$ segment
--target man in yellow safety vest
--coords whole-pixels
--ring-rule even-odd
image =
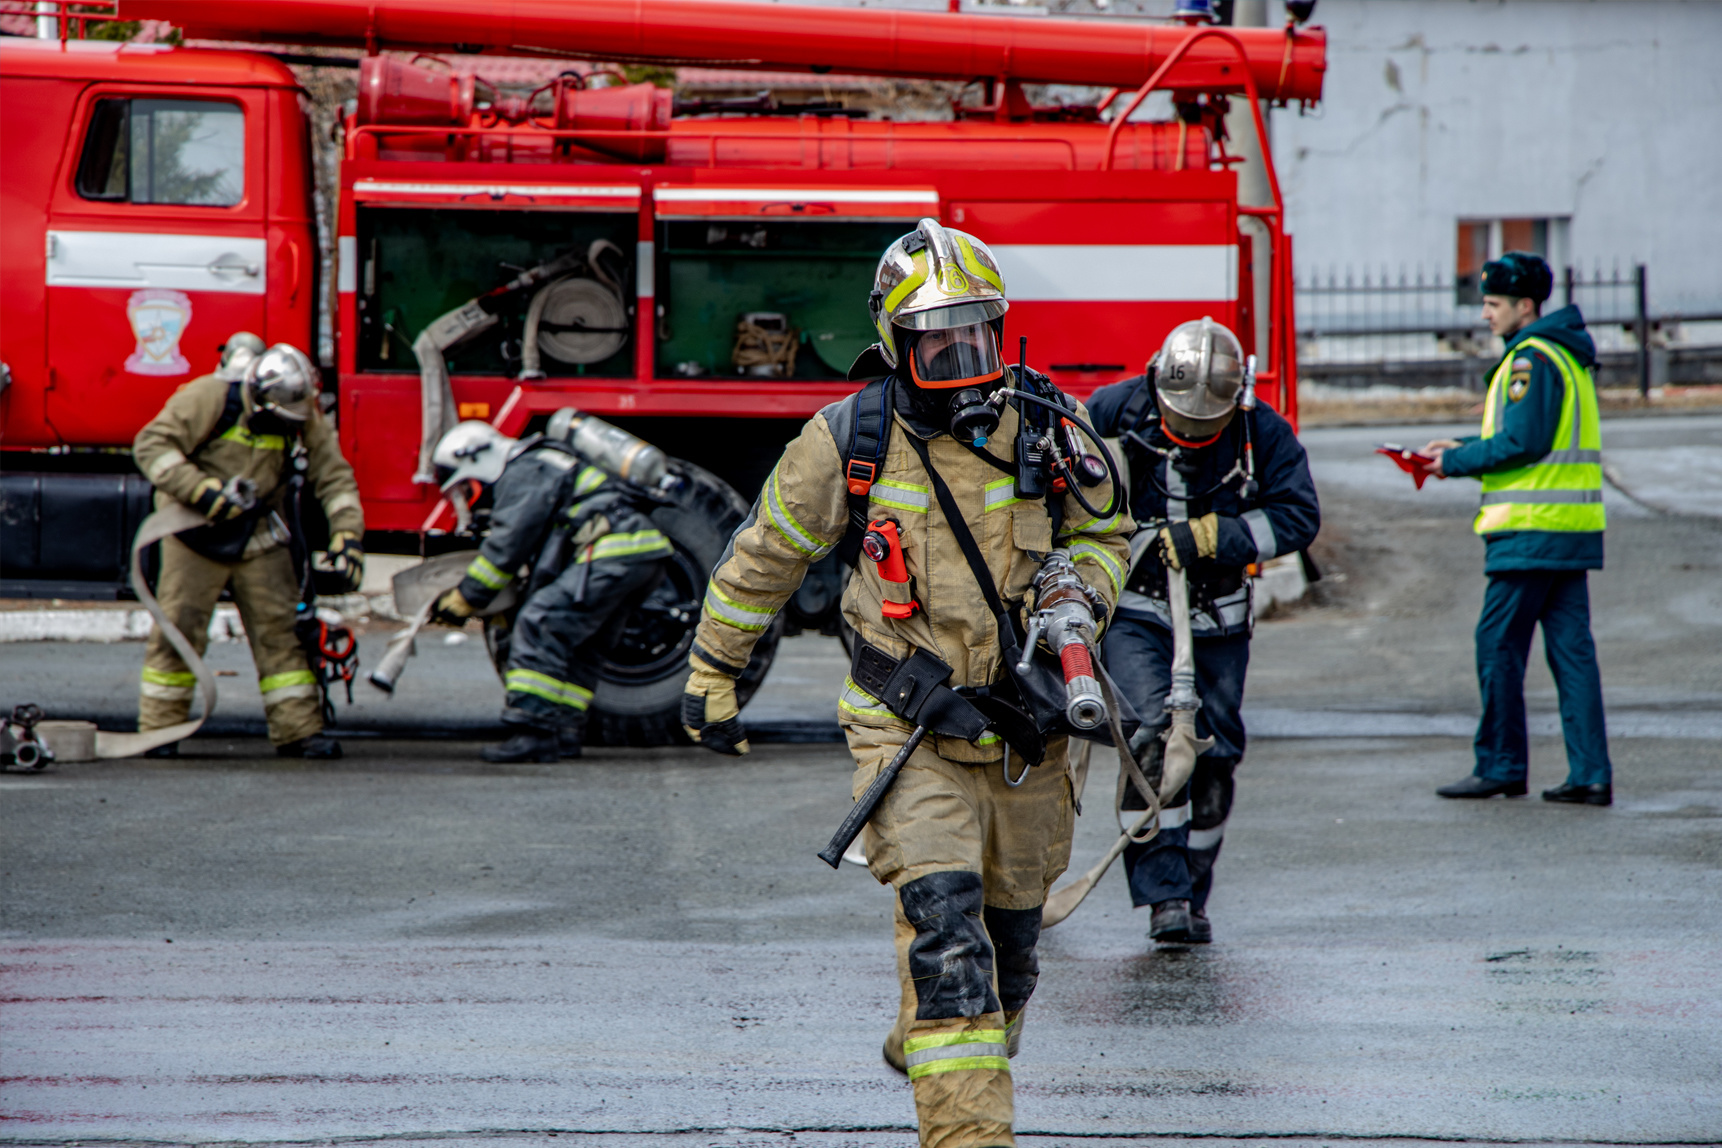
[[[1488,588],[1475,636],[1483,712],[1475,743],[1475,774],[1436,791],[1448,799],[1526,795],[1528,758],[1523,682],[1533,629],[1542,624],[1546,656],[1557,687],[1569,769],[1567,782],[1542,792],[1546,801],[1595,805],[1612,804],[1612,779],[1599,670],[1590,624],[1586,571],[1603,567],[1604,512],[1600,425],[1594,375],[1595,347],[1577,307],[1569,305],[1543,317],[1540,308],[1552,291],[1549,265],[1532,253],[1510,252],[1483,268],[1484,315],[1493,333],[1505,339],[1505,353],[1490,377],[1480,435],[1462,440],[1434,440],[1422,452],[1433,459],[1429,472],[1442,477],[1477,476],[1483,491],[1473,529],[1485,539]]]

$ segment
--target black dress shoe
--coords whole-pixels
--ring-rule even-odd
[[[544,730],[533,727],[527,727],[516,733],[499,745],[487,746],[480,752],[484,761],[492,763],[554,763],[560,760],[557,733],[553,730]]]
[[[1542,791],[1542,799],[1549,802],[1583,804],[1598,806],[1608,806],[1612,804],[1612,786],[1608,783],[1603,783],[1588,785],[1574,785],[1569,782],[1562,785]]]
[[[1211,923],[1204,910],[1192,908],[1190,915],[1189,942],[1195,944],[1207,944],[1212,942],[1212,928]]]
[[[1475,776],[1470,776],[1460,781],[1437,789],[1435,793],[1445,798],[1481,799],[1501,795],[1509,797],[1525,796],[1528,791],[1526,780],[1497,781]]]
[[[341,743],[333,738],[318,734],[314,734],[276,747],[277,755],[284,758],[297,758],[317,760],[328,760],[339,759],[344,756]]]
[[[1183,944],[1192,942],[1190,905],[1188,899],[1176,899],[1153,904],[1149,935],[1152,941],[1175,944]]]

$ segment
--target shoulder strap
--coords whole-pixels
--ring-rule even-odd
[[[867,383],[848,405],[849,424],[846,444],[838,437],[849,511],[847,528],[835,551],[843,562],[852,568],[857,564],[861,540],[867,528],[867,515],[871,488],[883,469],[891,431],[894,400],[894,377],[889,375]]]
[[[243,412],[242,383],[236,379],[229,384],[223,409],[211,431],[199,445],[199,449],[210,442],[223,436],[237,424]]]
[[[1142,375],[1140,384],[1121,407],[1118,426],[1120,432],[1140,430],[1153,404],[1151,379],[1146,375]]]

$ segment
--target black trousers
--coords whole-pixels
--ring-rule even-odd
[[[1198,758],[1190,783],[1162,810],[1160,832],[1147,845],[1127,845],[1124,855],[1133,905],[1140,907],[1175,899],[1188,899],[1194,908],[1205,908],[1234,795],[1233,772],[1243,756],[1247,739],[1240,711],[1249,657],[1248,635],[1195,640],[1195,664],[1198,693],[1203,703],[1196,715],[1196,735],[1215,738],[1215,747]],[[1124,618],[1114,621],[1105,639],[1104,658],[1108,671],[1145,721],[1132,744],[1138,749],[1166,728],[1170,720],[1163,707],[1171,685],[1172,637],[1170,631],[1148,622]],[[1146,809],[1146,802],[1132,790],[1126,794],[1125,808]]]

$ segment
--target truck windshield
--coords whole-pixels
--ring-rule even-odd
[[[77,189],[84,198],[145,204],[233,206],[244,196],[244,114],[239,105],[223,101],[134,98],[98,100],[79,164]]]

